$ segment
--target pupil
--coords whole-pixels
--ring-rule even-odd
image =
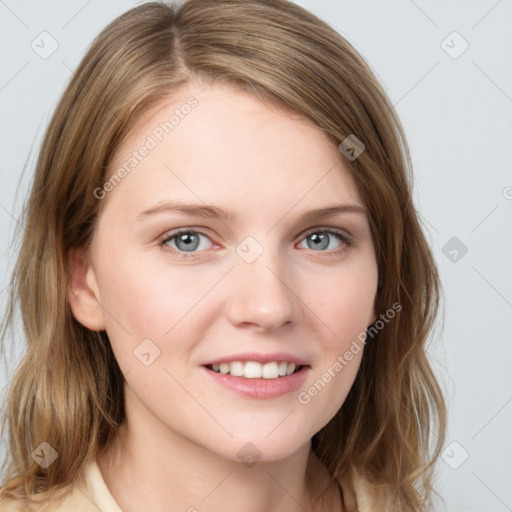
[[[194,250],[196,248],[197,244],[197,240],[198,239],[194,240],[195,235],[191,233],[187,233],[180,235],[178,239],[177,244],[180,249],[190,250]],[[182,241],[185,245],[184,249],[178,245]],[[194,244],[195,241],[195,246]]]
[[[318,248],[319,247],[323,248],[327,247],[328,243],[326,233],[321,233],[317,234],[314,234],[310,235],[311,240],[313,241],[313,245]]]

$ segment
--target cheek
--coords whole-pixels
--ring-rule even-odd
[[[376,267],[370,265],[360,268],[352,268],[348,267],[337,272],[333,272],[323,280],[314,282],[317,286],[310,292],[311,303],[316,305],[313,311],[325,324],[332,343],[337,348],[356,337],[372,323],[374,318],[374,304],[377,288],[377,274]]]
[[[344,268],[330,274],[329,279],[316,280],[317,285],[324,283],[324,287],[317,286],[310,296],[311,303],[318,306],[311,308],[320,320],[316,338],[321,346],[321,356],[302,391],[298,396],[299,403],[315,417],[315,428],[319,430],[333,417],[342,405],[356,377],[364,352],[366,329],[374,320],[374,301],[377,288],[377,274],[376,265],[369,264]]]
[[[348,286],[345,281],[345,287],[336,293],[326,294],[322,299],[319,317],[322,321],[316,335],[321,354],[305,384],[296,397],[302,411],[314,420],[311,429],[311,435],[317,432],[331,420],[343,405],[356,377],[364,353],[366,328],[371,324],[373,317],[373,288],[369,287],[365,288]]]
[[[125,374],[132,370],[144,371],[141,367],[138,357],[149,352],[150,356],[152,370],[175,367],[175,360],[181,360],[179,371],[186,371],[184,364],[190,355],[191,348],[202,338],[213,321],[212,301],[215,301],[216,293],[212,288],[222,275],[220,271],[201,272],[189,266],[173,267],[158,265],[149,265],[140,257],[132,259],[126,256],[112,261],[103,267],[101,278],[104,287],[100,290],[105,313],[106,330],[119,365]],[[146,376],[154,375],[153,371]]]
[[[141,256],[132,258],[127,257],[112,262],[104,270],[102,277],[104,287],[101,291],[102,301],[105,307],[129,331],[138,336],[154,336],[161,337],[187,316],[195,313],[195,307],[211,286],[211,279],[203,278],[186,266],[171,269],[167,266],[160,266],[148,265]]]

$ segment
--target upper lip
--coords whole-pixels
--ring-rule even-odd
[[[212,365],[212,364],[229,363],[235,361],[255,361],[262,364],[277,361],[285,361],[289,363],[293,362],[297,366],[307,366],[308,364],[306,360],[300,357],[288,353],[282,352],[264,354],[252,352],[248,352],[244,353],[240,353],[217,358],[204,363],[203,366]]]

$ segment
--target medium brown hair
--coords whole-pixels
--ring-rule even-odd
[[[403,131],[395,110],[366,62],[344,38],[324,22],[302,8],[284,0],[188,0],[180,6],[152,2],[132,9],[109,24],[93,43],[74,74],[53,115],[38,158],[33,184],[21,221],[24,226],[19,256],[13,273],[9,304],[2,331],[2,341],[13,322],[16,303],[21,311],[27,350],[13,377],[5,404],[9,441],[7,459],[9,469],[0,497],[47,490],[49,498],[73,482],[100,449],[111,444],[124,417],[123,377],[112,352],[106,332],[91,332],[73,318],[66,296],[69,278],[68,258],[70,249],[89,245],[100,206],[93,191],[104,184],[117,150],[140,118],[183,85],[195,79],[231,85],[291,113],[299,114],[319,127],[335,147],[353,133],[366,147],[356,160],[345,159],[368,213],[380,276],[374,307],[378,316],[399,303],[402,310],[368,341],[354,385],[339,412],[313,439],[312,447],[333,478],[339,479],[353,467],[373,486],[384,489],[392,499],[389,512],[424,510],[432,490],[433,465],[441,450],[445,428],[445,407],[442,394],[426,356],[426,346],[437,312],[441,292],[436,267],[412,201],[411,159]],[[58,451],[58,458],[45,470],[34,461],[30,452],[43,441]]]

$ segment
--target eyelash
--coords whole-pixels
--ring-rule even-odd
[[[180,235],[185,233],[190,234],[197,234],[202,235],[209,239],[208,235],[199,230],[188,228],[176,230],[160,237],[157,243],[161,250],[172,254],[184,259],[196,258],[196,252],[191,252],[188,254],[182,251],[178,251],[166,245],[170,241]],[[337,255],[353,244],[353,239],[347,234],[344,231],[333,228],[322,227],[320,228],[313,228],[305,232],[301,240],[301,241],[313,234],[326,233],[335,235],[342,243],[340,247],[334,250],[328,251],[312,251],[314,252],[325,253],[332,256],[336,256]]]

